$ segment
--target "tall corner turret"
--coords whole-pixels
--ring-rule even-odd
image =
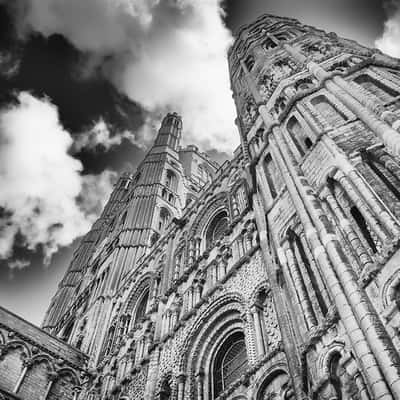
[[[182,131],[182,117],[175,112],[166,114],[163,120],[156,139],[154,145],[155,146],[167,146],[173,149],[173,150],[177,150],[180,144],[181,137]]]

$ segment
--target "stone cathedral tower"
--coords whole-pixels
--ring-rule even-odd
[[[340,400],[400,399],[400,61],[337,36],[286,18],[265,15],[241,29],[229,53],[230,76],[241,143],[232,160],[219,167],[195,147],[181,148],[182,120],[176,113],[165,116],[154,144],[135,173],[121,176],[99,220],[81,242],[48,310],[41,331],[0,308],[0,398],[31,400],[154,400],[294,400],[313,399]]]

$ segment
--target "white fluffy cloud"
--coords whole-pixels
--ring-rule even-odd
[[[394,6],[394,10],[385,22],[384,26],[384,30],[382,36],[376,40],[375,45],[377,48],[389,55],[395,57],[400,57],[400,6],[394,2],[390,2],[392,9]]]
[[[111,190],[115,173],[106,171],[96,176],[89,175],[83,176],[81,162],[69,155],[68,151],[72,143],[71,135],[59,124],[57,108],[46,99],[38,99],[25,92],[18,94],[18,103],[0,111],[0,188],[0,258],[6,258],[12,255],[13,246],[18,238],[22,239],[27,248],[32,249],[42,246],[43,252],[47,260],[61,246],[70,245],[74,239],[87,232],[99,213]]]
[[[45,35],[60,33],[67,37],[76,47],[91,54],[96,61],[103,56],[109,56],[103,66],[103,71],[122,90],[152,113],[175,110],[184,117],[185,142],[193,142],[207,149],[215,148],[226,151],[232,150],[239,142],[234,122],[234,106],[231,96],[226,51],[232,40],[231,35],[222,22],[220,0],[31,0],[27,0],[29,5],[24,20],[26,28],[38,31]]]
[[[95,151],[98,145],[102,146],[105,150],[109,150],[110,148],[121,144],[123,139],[127,139],[134,144],[140,147],[144,145],[136,138],[135,134],[127,130],[120,132],[116,132],[113,136],[111,133],[109,127],[102,117],[88,130],[80,134],[75,136],[73,145],[72,147],[74,152],[78,152],[83,149]]]

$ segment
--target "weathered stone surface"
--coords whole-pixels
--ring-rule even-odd
[[[122,174],[99,220],[83,239],[45,317],[44,332],[0,309],[0,391],[6,399],[147,399],[207,400],[216,399],[400,399],[400,271],[399,267],[400,201],[400,102],[400,62],[350,41],[301,24],[293,19],[264,15],[252,24],[242,27],[229,53],[229,65],[242,142],[232,158],[220,167],[193,146],[179,147],[183,124],[176,112],[165,116],[154,145],[134,174]]]

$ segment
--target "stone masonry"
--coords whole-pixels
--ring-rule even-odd
[[[182,119],[175,113],[166,114],[154,143],[137,170],[120,177],[99,219],[83,238],[50,305],[41,330],[0,309],[0,391],[5,399],[166,400],[250,400],[291,399],[400,400],[400,157],[400,61],[346,39],[303,24],[293,19],[265,15],[241,29],[228,55],[232,90],[237,112],[236,122],[241,142],[232,159],[219,166],[194,146],[181,147]]]

